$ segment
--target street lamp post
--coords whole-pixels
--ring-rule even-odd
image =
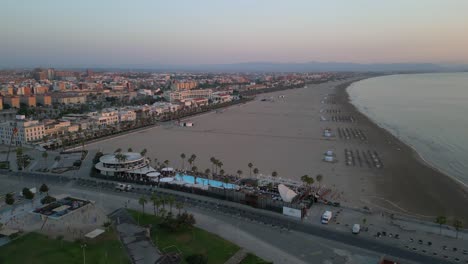
[[[85,250],[87,246],[85,242],[84,244],[81,245],[81,247],[83,251],[83,264],[86,264]]]

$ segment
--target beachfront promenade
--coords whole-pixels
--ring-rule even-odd
[[[311,235],[317,239],[328,241],[327,245],[332,242],[334,248],[342,248],[342,242],[349,252],[356,252],[359,248],[373,252],[371,256],[378,256],[382,254],[394,255],[420,263],[433,263],[433,251],[442,257],[437,263],[442,263],[445,255],[452,261],[457,257],[463,260],[463,246],[467,240],[457,240],[443,236],[426,234],[429,227],[424,226],[422,230],[405,230],[389,226],[385,221],[379,220],[380,215],[360,215],[354,211],[346,209],[337,220],[341,221],[340,226],[335,222],[327,226],[319,225],[319,216],[324,207],[319,205],[314,206],[303,222],[286,217],[279,214],[256,209],[246,206],[190,194],[161,189],[157,189],[157,194],[171,195],[183,201],[190,211],[196,214],[199,225],[232,241],[266,259],[272,259],[269,247],[274,246],[279,248],[288,257],[295,256],[298,260],[306,262],[310,252],[309,247],[317,247],[316,242],[310,244],[302,244],[296,249],[287,244],[294,238]],[[41,179],[46,181],[54,192],[74,194],[84,198],[96,201],[97,205],[102,207],[109,212],[125,205],[135,209],[141,209],[136,200],[143,194],[150,194],[150,188],[146,186],[137,186],[142,188],[138,193],[116,193],[113,188],[105,188],[106,185],[83,185],[73,180],[68,180],[60,182],[54,180],[54,176],[45,176]],[[22,179],[15,176],[0,176],[3,187],[14,188],[28,183],[32,185],[34,176],[24,173]],[[366,216],[369,230],[356,236],[351,234],[349,227],[345,229],[345,224],[353,225],[349,222],[350,215],[359,218]],[[264,247],[259,247],[259,253],[251,244],[251,240],[243,241],[242,235],[237,234],[236,229],[253,239],[263,238]],[[387,232],[387,236],[377,238],[372,235],[378,230]],[[400,233],[400,239],[389,238],[388,233]],[[321,249],[313,252],[323,251],[318,257],[327,257],[330,253]],[[301,249],[308,253],[301,259],[301,254],[297,255]],[[229,230],[218,226],[231,226],[231,231],[223,232]],[[467,239],[467,234],[460,234],[461,239]],[[433,226],[432,231],[438,233],[438,228]],[[443,243],[450,250],[442,250]],[[418,243],[419,238],[424,241],[424,245]],[[453,252],[452,247],[457,247],[459,251]],[[429,241],[433,241],[431,246],[425,245]],[[412,245],[408,250],[405,245]],[[274,263],[289,263],[281,261]],[[330,208],[336,212],[338,209]],[[408,239],[413,238],[413,243]],[[276,259],[281,257],[275,255]]]

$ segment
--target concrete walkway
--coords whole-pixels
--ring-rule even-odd
[[[153,264],[157,262],[162,256],[157,249],[146,235],[146,229],[138,226],[127,212],[126,210],[120,209],[111,214],[110,217],[116,225],[121,240],[127,251],[130,256],[132,263],[141,264]]]
[[[243,248],[241,249],[229,259],[224,263],[226,264],[238,264],[246,257],[248,253],[246,249]]]

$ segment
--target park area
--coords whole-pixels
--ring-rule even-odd
[[[205,255],[208,264],[215,264],[224,263],[241,249],[236,245],[216,235],[195,227],[186,227],[182,229],[174,231],[163,228],[160,225],[163,221],[162,217],[148,214],[143,214],[137,211],[129,210],[130,213],[134,219],[139,221],[139,224],[144,226],[151,225],[151,238],[156,245],[161,249],[168,248],[178,249],[184,256],[182,263],[189,263],[186,259],[187,257],[195,255]],[[249,253],[242,263],[253,264],[257,264],[268,263]]]
[[[107,263],[124,264],[129,264],[130,262],[118,238],[117,234],[113,231],[108,231],[94,239],[89,241],[79,241],[71,242],[58,238],[53,239],[38,233],[29,233],[19,238],[4,246],[0,247],[0,263],[5,264],[16,264],[20,263],[37,264],[79,264],[83,263],[83,250],[85,254],[87,264],[103,264]]]

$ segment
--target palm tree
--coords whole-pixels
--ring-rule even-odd
[[[151,202],[152,200],[153,205],[154,215],[156,215],[156,211],[157,203],[159,199],[159,197],[154,193],[153,193],[150,198]]]
[[[205,173],[208,177],[210,173],[211,172],[209,168],[208,167],[205,171]]]
[[[250,172],[249,177],[251,177],[252,173],[252,169],[253,165],[250,161],[250,163],[248,163],[248,168],[249,166]]]
[[[181,208],[182,210],[183,208],[183,203],[181,202],[176,202],[175,206],[176,208],[177,210],[178,208],[178,214],[180,215]]]
[[[319,184],[319,188],[320,188],[320,184],[323,178],[324,177],[320,174],[318,174],[317,176],[316,174],[316,179]]]
[[[240,170],[237,170],[237,173],[239,177],[240,179],[243,172],[241,171],[243,170],[238,169]]]
[[[211,157],[210,160],[210,161],[212,164],[212,171],[215,172],[214,165],[216,160],[215,157]]]
[[[314,183],[314,179],[311,177],[307,175],[303,175],[302,177],[301,175],[301,181],[303,181],[304,185],[309,186],[309,187]]]
[[[218,159],[217,164],[218,168],[221,169],[222,169],[222,168],[224,164],[220,161]]]
[[[192,154],[190,158],[191,158],[193,163],[194,163],[197,157],[195,154]]]
[[[141,156],[145,156],[147,152],[147,149],[145,148],[140,152]]]
[[[130,148],[128,148],[127,152],[133,152],[133,150],[130,146]]]
[[[192,169],[192,171],[196,173],[198,169],[197,166],[193,166]]]
[[[462,221],[458,219],[454,219],[453,224],[454,229],[455,227],[456,233],[456,237],[458,240],[458,234],[459,230],[463,228],[463,223]]]
[[[184,164],[186,156],[185,153],[182,153],[180,156],[182,160],[182,169],[183,171],[185,167]]]
[[[220,171],[220,175],[223,176],[225,172],[222,168]]]
[[[139,198],[138,202],[142,207],[143,215],[144,213],[145,204],[147,203],[147,201],[146,197],[143,196]]]
[[[170,162],[169,161],[169,160],[165,160],[164,163],[167,168]]]
[[[44,158],[46,169],[48,166],[47,165],[47,161],[48,155],[47,151],[45,151],[42,153],[42,157]]]
[[[440,229],[440,233],[441,235],[441,231],[442,225],[446,224],[447,220],[445,216],[438,216],[435,221],[438,225],[439,223]]]
[[[168,202],[170,207],[170,211],[172,214],[172,208],[175,202],[175,200],[173,196],[169,196],[168,198]]]
[[[259,173],[259,169],[258,168],[254,168],[253,172],[254,172],[256,178],[258,173]]]
[[[122,150],[123,149],[119,148],[117,149],[116,149],[114,153],[118,153],[122,151]]]
[[[44,193],[46,193],[48,196],[49,187],[45,184],[43,184],[41,185],[39,190],[41,194]]]
[[[278,175],[279,174],[275,171],[272,172],[272,177],[277,177]]]

